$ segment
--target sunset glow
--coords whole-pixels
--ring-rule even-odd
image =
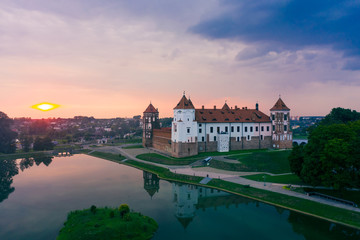
[[[324,116],[335,107],[350,108],[359,111],[360,89],[360,33],[356,24],[360,14],[360,3],[349,4],[345,1],[323,1],[310,11],[298,11],[298,9],[307,9],[314,4],[310,1],[260,1],[255,5],[252,0],[234,1],[215,0],[179,1],[170,4],[167,0],[149,1],[102,1],[98,0],[90,1],[48,1],[4,0],[0,2],[1,53],[0,57],[1,71],[1,110],[11,117],[30,117],[34,118],[88,116],[99,118],[130,117],[141,115],[150,101],[159,109],[161,117],[172,117],[174,107],[185,90],[196,108],[222,106],[227,99],[230,108],[235,106],[253,108],[258,101],[261,112],[269,111],[280,93],[294,116]],[[57,111],[34,111],[27,103],[41,103],[44,99],[48,102],[61,103]]]
[[[35,109],[43,111],[48,111],[58,108],[60,105],[49,103],[41,103],[39,104],[33,105],[32,108]]]

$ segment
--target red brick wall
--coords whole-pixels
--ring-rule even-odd
[[[152,144],[154,148],[170,153],[171,153],[171,128],[163,128],[161,129],[154,129],[153,132],[153,140]]]

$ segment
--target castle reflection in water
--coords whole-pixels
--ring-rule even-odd
[[[200,209],[204,210],[208,208],[215,208],[222,206],[228,207],[232,205],[238,206],[238,204],[248,203],[256,201],[248,199],[224,192],[219,190],[193,185],[180,183],[176,182],[172,182],[172,188],[173,200],[175,208],[175,216],[185,229],[196,215],[196,211]],[[160,188],[159,184],[160,180],[157,175],[149,172],[143,171],[144,189],[147,191],[151,198],[158,192]]]

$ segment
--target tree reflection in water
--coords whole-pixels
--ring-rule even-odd
[[[288,222],[291,223],[293,231],[299,234],[303,235],[306,240],[332,239],[337,240],[335,239],[360,240],[360,230],[353,228],[343,226],[339,224],[332,223],[327,221],[321,221],[317,218],[294,212],[290,210],[290,214],[288,218]],[[328,234],[324,239],[324,233]]]
[[[18,168],[16,164],[15,160],[0,160],[0,202],[1,202],[9,197],[8,196],[16,189],[14,187],[10,187],[13,181],[13,176],[17,174],[18,174]]]
[[[48,167],[51,163],[54,156],[40,154],[30,157],[21,159],[19,162],[15,159],[0,159],[0,204],[4,200],[8,198],[11,193],[16,189],[10,185],[13,183],[13,177],[19,173],[19,167],[21,171],[22,171],[33,166],[34,162],[38,167],[42,163]]]

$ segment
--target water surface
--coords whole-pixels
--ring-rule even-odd
[[[186,184],[173,183],[158,179],[155,175],[141,171],[137,169],[85,155],[76,155],[69,157],[37,157],[28,159],[8,160],[0,160],[0,240],[44,240],[55,239],[65,220],[69,211],[79,209],[89,208],[91,205],[116,207],[123,203],[127,203],[134,211],[138,211],[155,219],[159,223],[159,228],[153,239],[278,239],[360,239],[360,231],[259,202],[220,191]]]

